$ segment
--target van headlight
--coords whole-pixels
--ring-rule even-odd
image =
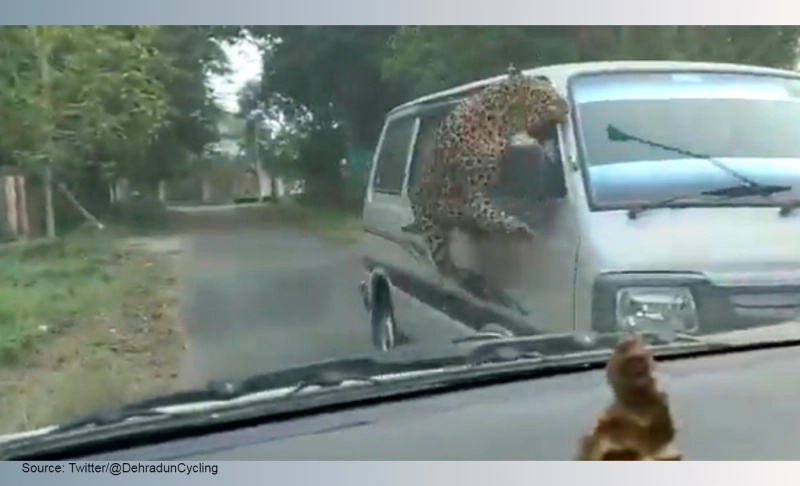
[[[660,331],[667,331],[691,333],[698,329],[698,320],[696,304],[691,289],[683,287],[626,287],[616,290],[616,320],[619,330]]]

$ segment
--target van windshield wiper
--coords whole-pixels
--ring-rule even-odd
[[[417,352],[401,353],[393,352],[353,358],[339,359],[256,376],[244,380],[218,382],[204,390],[185,392],[143,401],[100,414],[93,414],[16,439],[0,442],[0,460],[63,460],[77,458],[161,439],[167,440],[187,434],[201,434],[220,429],[224,424],[257,423],[299,413],[310,413],[418,394],[487,385],[514,378],[528,379],[602,369],[622,336],[630,332],[611,334],[576,334],[541,335],[498,339],[496,334],[485,334],[475,340],[460,340],[438,348],[440,352],[412,361]],[[732,348],[724,343],[710,343],[703,339],[674,333],[637,332],[656,357],[679,357],[685,353],[715,352]],[[214,396],[219,403],[214,407],[202,401]],[[200,407],[192,412],[192,405]]]
[[[756,186],[735,185],[719,189],[704,191],[697,195],[677,196],[657,201],[643,203],[628,209],[628,217],[634,219],[641,213],[651,209],[670,208],[683,208],[705,206],[724,205],[732,199],[755,196],[768,197],[774,194],[792,190],[789,186],[763,184]],[[781,215],[785,215],[786,209],[782,206]]]
[[[176,393],[132,403],[118,408],[91,413],[57,425],[33,431],[11,439],[0,437],[0,460],[36,453],[55,447],[63,449],[67,444],[90,443],[98,437],[124,437],[205,424],[213,415],[217,424],[221,413],[256,408],[260,417],[292,412],[315,406],[344,404],[370,398],[434,389],[460,381],[471,382],[477,379],[488,379],[510,366],[522,366],[529,377],[539,372],[544,375],[603,366],[622,334],[595,334],[565,333],[503,338],[496,334],[476,334],[474,338],[427,346],[400,348],[390,353],[378,353],[325,361],[258,375],[241,380],[211,382],[206,388]],[[710,345],[703,341],[679,335],[663,336],[656,333],[641,333],[642,340],[650,346],[670,348],[678,351],[699,346],[706,350]]]
[[[741,183],[723,188],[705,191],[696,195],[678,196],[650,203],[646,203],[631,209],[628,213],[630,218],[634,218],[645,210],[669,207],[687,207],[718,203],[722,200],[754,196],[769,197],[777,193],[791,191],[792,186],[782,185],[764,184],[754,180],[738,172],[707,154],[702,154],[628,134],[610,123],[606,129],[608,140],[619,142],[633,141],[693,158],[707,161],[738,180]],[[781,206],[781,215],[785,216],[793,210],[800,207],[800,201],[792,201]]]

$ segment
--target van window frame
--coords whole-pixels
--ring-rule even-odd
[[[385,123],[377,149],[374,157],[373,168],[370,180],[371,192],[387,195],[398,196],[404,193],[409,161],[412,154],[419,122],[414,115],[403,114],[389,116]],[[379,180],[378,178],[382,165],[382,158],[388,137],[392,135],[392,130],[402,124],[410,122],[406,154],[396,189],[395,184],[385,185],[378,185]]]
[[[407,108],[399,112],[396,116],[403,116],[402,113],[417,117],[416,130],[414,137],[414,143],[411,149],[403,187],[404,196],[410,187],[413,170],[417,163],[416,156],[417,145],[420,137],[420,132],[426,119],[434,118],[444,113],[448,113],[462,100],[484,89],[489,85],[475,88],[471,90]],[[574,169],[574,164],[568,164],[567,150],[565,146],[567,139],[565,131],[571,124],[566,123],[557,125],[554,129],[552,140],[556,145],[556,150],[552,155],[557,159],[551,162],[559,164],[562,177],[562,196],[552,198],[558,200],[566,200],[570,198],[570,189],[567,180],[570,169]],[[556,87],[555,81],[548,76],[537,74],[534,78],[546,81]]]
[[[460,99],[456,99],[429,105],[423,105],[416,110],[416,132],[414,138],[414,143],[411,149],[409,160],[407,166],[404,183],[404,194],[408,194],[412,180],[412,176],[416,175],[415,171],[418,161],[417,154],[418,144],[420,140],[421,131],[425,122],[438,117],[441,117],[439,122],[436,126],[449,114]]]

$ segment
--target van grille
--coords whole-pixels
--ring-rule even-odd
[[[800,315],[800,284],[796,285],[766,286],[735,286],[731,287],[703,286],[696,289],[696,295],[701,321],[707,323],[706,328],[710,331],[743,329],[786,322],[797,319]]]
[[[768,293],[753,293],[746,290],[734,290],[729,297],[732,310],[739,318],[771,321],[778,320],[782,321],[795,319],[800,316],[800,288],[792,291],[777,292],[773,290]]]

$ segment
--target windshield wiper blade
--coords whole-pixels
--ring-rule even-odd
[[[685,195],[672,197],[657,201],[640,204],[628,210],[628,217],[634,219],[644,211],[663,208],[683,208],[714,205],[720,205],[732,199],[755,196],[768,197],[781,192],[791,191],[793,187],[782,185],[770,185],[764,184],[756,186],[736,185],[718,189],[703,191],[696,195]]]
[[[237,395],[237,391],[227,382],[218,382],[212,381],[203,389],[183,391],[138,401],[118,407],[98,410],[76,417],[68,421],[56,425],[49,433],[58,433],[67,432],[88,427],[96,427],[119,424],[132,419],[153,419],[173,417],[180,414],[164,410],[173,407],[203,402],[226,401]]]
[[[132,419],[145,418],[165,418],[175,415],[158,409],[135,407],[124,406],[119,408],[95,412],[67,421],[56,426],[50,433],[58,433],[67,432],[88,427],[97,427],[121,423]]]
[[[477,341],[468,340],[438,349],[447,350],[438,357],[428,357],[414,363],[409,353],[404,357],[391,357],[393,353],[336,360],[269,373],[239,381],[223,381],[210,385],[208,389],[145,400],[116,410],[93,414],[16,439],[9,439],[0,444],[0,459],[9,460],[74,457],[71,451],[94,444],[117,442],[126,438],[137,440],[159,434],[166,436],[178,431],[209,426],[208,417],[216,417],[214,423],[258,417],[264,419],[278,414],[329,406],[339,406],[377,398],[384,398],[462,385],[478,386],[513,376],[540,377],[602,368],[619,340],[631,332],[544,335]],[[657,358],[732,348],[724,343],[710,343],[703,339],[671,332],[640,332],[636,332]],[[195,408],[168,407],[176,402],[191,405],[190,395],[196,399],[230,397],[229,401]],[[410,379],[390,374],[391,370],[422,373]],[[321,392],[294,397],[309,386],[321,386]],[[281,387],[281,394],[258,398],[276,386]],[[344,387],[346,380],[353,380],[370,386]],[[226,403],[237,403],[245,407],[224,408]],[[143,421],[129,420],[142,417]]]
[[[707,197],[724,198],[723,200],[735,198],[755,196],[770,197],[777,193],[791,191],[792,186],[782,185],[764,184],[754,180],[732,169],[709,155],[697,153],[632,135],[625,132],[613,125],[609,124],[606,129],[608,140],[620,142],[633,141],[693,158],[707,161],[741,182],[739,184],[719,189],[704,191],[698,195],[678,196],[636,206],[628,211],[629,218],[633,219],[646,210],[670,207],[675,208],[680,208],[719,203],[719,199],[706,199]],[[781,206],[781,215],[786,216],[793,210],[800,206],[800,201],[796,205],[791,202]]]
[[[755,186],[745,185],[734,185],[718,189],[703,191],[701,195],[722,197],[727,199],[734,198],[757,196],[769,197],[771,195],[792,190],[792,186],[769,184],[760,184]]]
[[[400,348],[391,353],[374,354],[323,361],[302,366],[257,375],[241,380],[211,381],[205,389],[181,392],[139,401],[117,408],[97,411],[49,428],[34,437],[51,436],[78,430],[122,424],[138,419],[153,421],[193,415],[203,415],[231,404],[246,404],[282,401],[310,389],[329,390],[343,387],[348,384],[375,386],[383,386],[390,382],[411,383],[414,377],[430,379],[436,375],[449,376],[453,373],[480,369],[487,365],[499,365],[524,362],[535,368],[539,366],[572,368],[593,365],[606,358],[621,337],[629,332],[599,334],[585,333],[546,334],[518,337],[504,337],[498,334],[479,334],[472,338],[456,340],[446,346]],[[667,347],[677,344],[709,346],[705,341],[673,333],[637,332],[646,345]]]
[[[731,198],[755,196],[768,197],[778,193],[791,191],[793,187],[785,185],[772,185],[765,184],[757,186],[735,185],[724,188],[702,192],[704,195],[719,196]],[[779,216],[784,217],[788,216],[795,210],[800,208],[800,200],[792,199],[794,200],[778,202],[779,212]]]
[[[261,403],[276,403],[312,389],[329,390],[343,387],[347,384],[380,385],[388,381],[409,382],[402,378],[417,375],[428,376],[455,369],[465,369],[486,361],[491,352],[473,353],[471,348],[466,350],[456,345],[436,346],[429,347],[398,349],[391,353],[372,354],[324,361],[256,375],[240,380],[211,381],[204,389],[178,392],[132,403],[120,407],[96,411],[53,426],[23,434],[18,438],[11,437],[0,441],[0,449],[19,442],[28,443],[46,437],[59,437],[66,433],[110,426],[122,425],[137,419],[153,422],[188,416],[204,416],[229,405]],[[502,352],[492,358],[491,362],[518,361],[521,356],[506,357]]]
[[[142,400],[114,408],[98,410],[49,427],[41,435],[53,435],[91,427],[99,427],[121,424],[133,419],[166,419],[203,411],[204,407],[198,405],[213,403],[223,405],[254,394],[276,390],[284,392],[275,394],[275,398],[289,397],[313,387],[326,388],[336,387],[348,382],[377,384],[373,376],[408,373],[433,368],[440,368],[464,363],[464,355],[451,351],[427,357],[409,357],[399,356],[395,358],[374,357],[369,355],[330,360],[257,375],[240,380],[211,380],[205,388],[179,392]]]
[[[632,141],[693,158],[707,161],[738,180],[740,184],[716,190],[705,191],[700,194],[704,196],[739,197],[760,196],[769,197],[777,193],[791,191],[792,186],[764,184],[749,178],[709,155],[697,153],[632,135],[625,132],[613,125],[609,124],[606,129],[608,140],[620,142]],[[644,209],[665,207],[685,198],[678,197],[649,204]],[[790,203],[781,205],[780,215],[784,217],[800,206],[800,201],[796,205],[791,201]],[[636,210],[630,217],[634,218],[643,210]]]
[[[621,336],[630,333],[580,333],[573,332],[515,337],[506,337],[499,334],[478,334],[473,338],[456,339],[446,346],[436,343],[429,347],[411,346],[400,348],[390,353],[370,353],[360,356],[327,360],[306,365],[259,374],[240,380],[211,381],[205,389],[177,393],[142,401],[114,410],[97,413],[68,423],[67,427],[77,427],[83,424],[106,424],[141,416],[169,416],[168,412],[158,411],[205,402],[231,402],[261,393],[279,390],[284,392],[273,396],[277,399],[286,398],[311,388],[328,389],[340,387],[348,383],[363,385],[382,385],[392,380],[455,369],[478,366],[483,364],[524,360],[558,360],[559,356],[579,354],[587,351],[612,350]],[[665,332],[648,332],[640,331],[636,333],[648,345],[664,345],[697,341],[686,336]]]
[[[234,398],[273,389],[295,387],[299,390],[311,387],[331,388],[339,386],[348,381],[366,384],[385,384],[390,376],[399,378],[430,372],[439,373],[443,370],[477,366],[490,362],[496,363],[519,360],[557,360],[559,356],[599,350],[613,350],[620,337],[630,333],[585,333],[577,332],[537,334],[526,336],[509,337],[500,333],[486,332],[452,340],[447,344],[433,343],[429,346],[406,346],[398,348],[389,353],[369,354],[359,357],[329,360],[295,368],[265,373],[238,381],[222,382],[216,387],[227,386],[227,395]],[[646,344],[661,345],[679,342],[696,342],[685,336],[667,332],[643,332],[636,332]]]
[[[724,199],[717,196],[702,194],[698,195],[690,196],[676,196],[657,201],[642,203],[628,209],[627,214],[629,219],[636,219],[642,213],[654,209],[670,208],[675,209],[703,206],[710,206],[719,205],[729,198]]]
[[[579,332],[513,337],[504,336],[498,333],[486,333],[456,340],[455,343],[475,343],[465,361],[473,366],[504,363],[523,360],[532,360],[550,364],[557,363],[565,359],[583,358],[587,359],[592,356],[605,357],[610,354],[621,339],[632,334],[637,335],[645,345],[655,348],[685,348],[689,346],[698,346],[705,349],[712,346],[717,348],[719,343],[711,343],[703,338],[670,330],[662,331],[626,331],[599,333],[583,333]]]
[[[695,197],[678,196],[652,202],[643,203],[628,209],[627,214],[629,219],[635,219],[643,212],[654,209],[666,208],[668,207],[673,208],[688,207],[689,204],[693,202],[697,204],[702,201]]]

